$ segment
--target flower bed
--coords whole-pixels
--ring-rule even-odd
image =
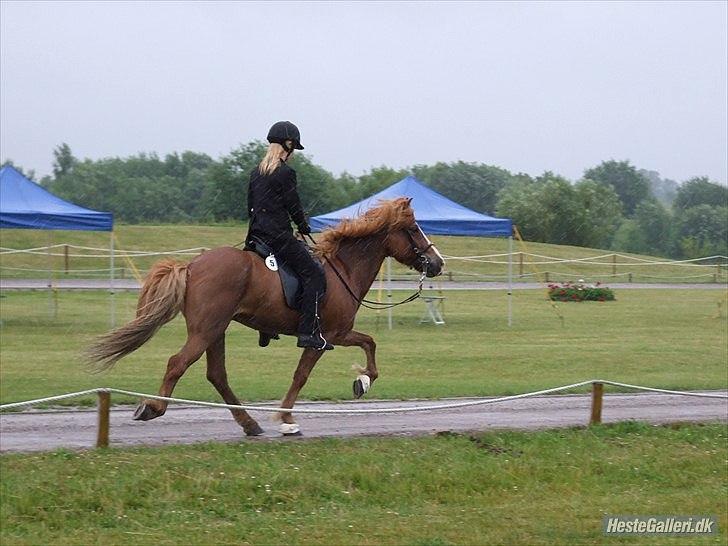
[[[587,301],[614,301],[615,297],[613,291],[607,287],[602,287],[598,281],[595,285],[587,285],[581,280],[576,283],[567,282],[560,284],[548,284],[548,290],[549,298],[554,301],[576,302]]]

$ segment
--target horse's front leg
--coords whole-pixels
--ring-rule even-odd
[[[213,385],[223,398],[226,404],[233,405],[240,405],[240,401],[233,392],[228,383],[225,361],[225,334],[223,334],[207,348],[207,378]],[[239,425],[244,428],[246,435],[251,436],[255,436],[263,434],[263,430],[253,418],[244,410],[232,409],[231,412],[234,418]]]
[[[360,374],[353,384],[353,390],[355,398],[361,398],[369,389],[378,376],[375,358],[376,344],[371,336],[351,330],[343,337],[332,341],[335,345],[350,346],[358,346],[362,348],[365,353],[367,360],[366,369],[359,369]]]
[[[301,390],[305,384],[314,366],[324,353],[311,347],[304,350],[294,374],[292,384],[281,404],[282,408],[292,408]],[[291,412],[283,412],[278,414],[282,422],[280,426],[281,433],[285,435],[300,435],[300,428],[293,418]]]

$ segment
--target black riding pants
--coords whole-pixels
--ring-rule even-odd
[[[301,317],[298,327],[298,333],[310,335],[314,333],[316,309],[317,304],[324,293],[326,285],[325,277],[322,268],[315,261],[303,242],[291,236],[291,237],[276,241],[271,245],[277,260],[291,268],[299,278],[302,284],[301,299]]]

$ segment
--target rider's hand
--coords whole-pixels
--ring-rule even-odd
[[[304,222],[304,223],[298,226],[298,231],[303,235],[310,235],[311,231],[310,227],[307,222]]]

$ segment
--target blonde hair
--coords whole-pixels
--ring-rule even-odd
[[[271,175],[279,166],[280,160],[288,154],[281,144],[277,143],[270,143],[266,153],[260,163],[258,168],[260,173],[264,175]],[[291,141],[289,141],[289,146],[291,145]]]

